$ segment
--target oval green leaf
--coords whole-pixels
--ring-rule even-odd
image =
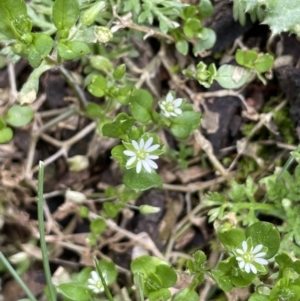
[[[34,110],[27,106],[13,105],[8,111],[5,117],[5,121],[11,125],[16,127],[20,127],[29,123],[32,119],[34,115]]]
[[[58,288],[61,294],[65,296],[67,298],[73,301],[88,301],[90,300],[90,296],[88,290],[83,286],[76,283],[63,283],[59,285]]]
[[[13,132],[11,128],[7,127],[3,128],[1,128],[0,131],[0,143],[6,143],[10,141],[13,137]]]

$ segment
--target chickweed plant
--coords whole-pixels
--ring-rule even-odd
[[[193,100],[197,95],[183,82],[193,80],[208,89],[216,82],[228,93],[239,95],[236,90],[256,79],[266,85],[268,72],[273,68],[274,56],[249,49],[237,49],[234,58],[237,63],[217,65],[213,62],[208,65],[200,58],[216,43],[216,35],[213,30],[204,26],[202,21],[213,14],[213,4],[208,0],[202,0],[196,5],[177,0],[91,0],[0,0],[0,54],[9,68],[23,58],[27,60],[33,70],[19,92],[13,84],[11,88],[16,92],[0,121],[0,143],[7,143],[13,139],[15,128],[38,122],[42,115],[36,110],[40,103],[39,84],[41,75],[50,70],[59,71],[77,96],[68,110],[56,112],[53,119],[44,124],[36,134],[33,129],[31,151],[24,171],[29,178],[38,170],[38,210],[39,236],[46,282],[44,293],[48,301],[147,300],[199,301],[215,299],[218,294],[230,298],[231,292],[248,287],[248,301],[278,300],[295,301],[300,300],[300,182],[299,149],[291,152],[290,158],[280,171],[262,178],[257,183],[249,176],[243,185],[231,177],[230,170],[225,170],[214,154],[210,145],[199,130],[202,115]],[[101,210],[96,212],[86,206],[87,196],[79,191],[66,191],[66,198],[78,207],[77,215],[89,220],[90,233],[87,239],[90,248],[96,251],[99,238],[106,229],[122,231],[138,245],[145,247],[145,237],[139,239],[119,227],[114,220],[123,209],[137,210],[144,215],[155,214],[160,208],[148,205],[136,206],[131,202],[151,188],[169,189],[170,184],[164,184],[160,172],[161,160],[176,160],[181,168],[188,167],[187,159],[193,152],[186,142],[191,136],[204,151],[213,168],[228,182],[229,188],[222,192],[208,192],[193,210],[195,219],[201,213],[213,227],[215,240],[211,244],[211,252],[218,255],[217,261],[212,261],[207,251],[197,249],[191,254],[177,254],[177,261],[170,258],[174,242],[171,238],[165,250],[159,250],[153,243],[146,254],[131,259],[130,270],[131,286],[121,290],[116,289],[122,269],[104,255],[90,258],[90,264],[64,279],[51,274],[44,222],[44,167],[62,156],[68,157],[69,148],[95,130],[98,137],[107,137],[111,143],[111,156],[122,171],[122,184],[115,187],[106,187],[106,198]],[[277,33],[283,30],[275,17],[280,9],[279,1],[251,1],[233,0],[234,17],[244,23],[243,15],[247,10],[254,19],[264,20]],[[47,129],[73,116],[80,116],[91,121],[84,129],[68,140],[61,142],[46,134]],[[133,64],[137,54],[130,40],[133,34],[139,42],[151,37],[161,42],[159,52],[144,70]],[[161,95],[148,83],[149,90],[141,87],[161,66],[168,71],[176,85]],[[34,150],[39,136],[60,149],[37,167],[32,167]],[[3,270],[9,271],[27,295],[26,301],[38,301],[19,275],[17,258],[9,260],[0,252]],[[200,60],[177,72],[165,52],[170,43],[183,57],[191,53]],[[70,171],[79,172],[89,166],[86,156],[78,155],[68,158]],[[82,64],[82,78],[77,78],[67,67],[69,61]],[[192,219],[184,218],[174,230],[174,235],[192,225]],[[166,132],[180,144],[179,150],[172,149],[163,137]],[[285,29],[293,33],[300,33],[299,26],[293,18]],[[178,290],[176,286],[182,273],[190,277]],[[195,185],[180,189],[191,194],[199,191]],[[272,114],[260,122],[267,127]],[[139,74],[139,78],[133,78],[128,70]],[[265,189],[265,197],[257,191]],[[87,101],[87,94],[96,101]],[[291,12],[291,4],[284,8]]]

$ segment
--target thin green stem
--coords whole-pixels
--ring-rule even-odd
[[[1,260],[7,269],[18,283],[31,301],[37,301],[37,300],[23,281],[14,269],[10,264],[1,251],[0,254],[0,262]]]
[[[97,263],[97,261],[95,258],[95,264],[97,272],[98,273],[102,283],[104,287],[105,293],[107,297],[109,300],[110,301],[114,301],[113,296],[112,296],[110,291],[102,274],[101,268],[100,267]]]
[[[38,185],[38,222],[40,238],[40,242],[42,253],[44,272],[46,277],[46,281],[49,289],[50,296],[50,300],[52,301],[56,301],[56,294],[55,289],[52,282],[50,269],[47,249],[45,237],[44,213],[43,210],[43,193],[44,171],[44,164],[41,160],[39,164]]]

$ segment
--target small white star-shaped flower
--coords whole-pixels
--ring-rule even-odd
[[[267,265],[268,261],[267,260],[263,258],[266,254],[266,252],[261,252],[264,246],[260,244],[254,247],[253,246],[249,246],[247,241],[243,241],[242,244],[242,249],[236,249],[235,252],[240,255],[235,258],[238,262],[239,267],[247,273],[251,272],[255,274],[257,273],[257,269],[254,263],[256,263],[260,265]]]
[[[174,99],[174,97],[171,91],[167,94],[166,99],[166,100],[160,102],[159,105],[161,109],[163,114],[167,117],[176,117],[182,114],[182,110],[179,108],[181,105],[183,101],[183,99],[181,98]]]
[[[151,173],[152,169],[157,169],[158,167],[157,165],[153,160],[160,158],[156,155],[151,155],[151,151],[152,152],[156,150],[161,146],[157,144],[152,145],[153,141],[153,137],[151,137],[145,142],[143,138],[138,142],[134,140],[131,141],[131,143],[134,148],[134,150],[125,150],[124,153],[125,155],[130,157],[127,162],[126,165],[127,168],[131,168],[134,163],[136,163],[136,173],[140,173],[143,167],[147,172]]]
[[[91,273],[91,277],[88,279],[88,283],[89,283],[87,287],[91,290],[96,294],[97,294],[104,291],[104,287],[102,282],[97,272],[96,271],[92,271]]]

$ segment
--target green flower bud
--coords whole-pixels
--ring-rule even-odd
[[[105,7],[105,2],[103,1],[98,1],[89,7],[81,16],[81,20],[84,25],[89,26],[94,23],[98,15]]]
[[[113,37],[113,35],[109,28],[107,27],[101,26],[97,26],[95,29],[94,33],[97,39],[100,43],[106,43],[110,41]]]
[[[87,157],[82,155],[76,155],[76,156],[69,158],[68,159],[69,169],[72,171],[78,172],[83,170],[87,168],[89,166],[89,162]]]
[[[140,212],[145,215],[153,214],[159,212],[161,209],[158,207],[156,207],[148,205],[141,205],[139,208]]]

